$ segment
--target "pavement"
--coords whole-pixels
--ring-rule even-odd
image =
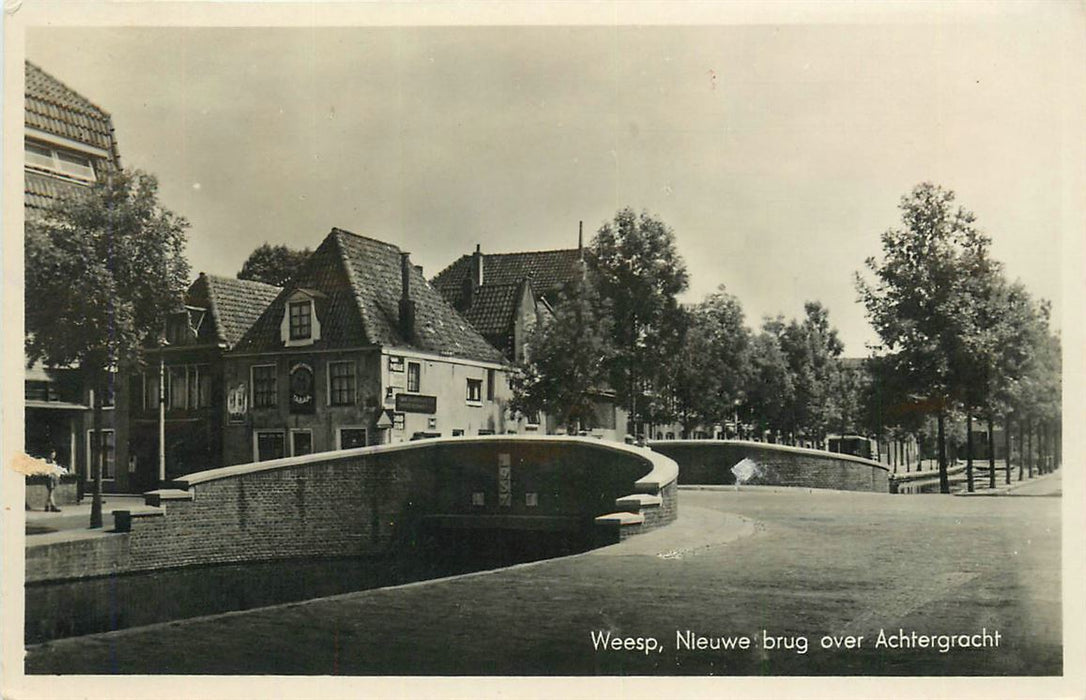
[[[89,529],[91,506],[91,499],[88,495],[81,503],[61,506],[61,512],[25,511],[27,536],[26,543],[29,546],[51,542],[91,537],[108,533],[114,529],[112,510],[138,510],[146,507],[143,496],[138,494],[103,494],[102,501],[103,528]]]

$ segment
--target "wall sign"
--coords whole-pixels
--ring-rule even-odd
[[[227,391],[227,409],[229,422],[234,423],[244,422],[247,411],[247,404],[248,396],[246,383],[242,382]]]
[[[437,397],[425,395],[400,393],[395,396],[395,410],[399,412],[403,412],[429,414],[435,414],[437,409]]]
[[[314,392],[314,380],[312,367],[304,362],[292,365],[290,372],[290,413],[309,414],[314,413],[315,409]]]
[[[404,372],[404,358],[400,356],[388,356],[388,369],[392,372]]]

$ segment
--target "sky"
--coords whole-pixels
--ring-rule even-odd
[[[931,181],[953,190],[992,240],[993,254],[1037,296],[1050,299],[1060,315],[1060,237],[1082,233],[1068,230],[1067,157],[1080,74],[1070,75],[1069,49],[1052,30],[1068,20],[1055,2],[1026,13],[868,24],[749,24],[737,26],[470,26],[226,28],[33,27],[26,34],[26,57],[112,114],[123,165],[157,175],[162,203],[191,222],[187,252],[194,271],[233,276],[253,249],[264,242],[312,248],[335,226],[393,243],[410,253],[429,278],[479,243],[484,253],[575,247],[581,220],[587,240],[623,206],[649,212],[672,227],[691,279],[684,301],[695,302],[722,285],[740,300],[751,328],[765,316],[800,317],[808,299],[825,304],[850,356],[862,356],[876,339],[857,300],[854,276],[880,248],[879,234],[900,222],[898,203],[918,182]]]

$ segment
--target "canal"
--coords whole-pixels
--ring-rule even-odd
[[[489,530],[431,531],[425,545],[401,555],[352,559],[317,559],[268,561],[181,568],[68,581],[27,584],[25,591],[25,644],[31,644],[225,612],[250,609],[491,569],[585,551],[592,547],[591,539],[583,533],[514,532]]]

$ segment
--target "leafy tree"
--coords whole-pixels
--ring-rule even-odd
[[[617,213],[613,221],[605,223],[592,241],[590,261],[601,297],[609,302],[612,316],[611,337],[614,353],[610,366],[611,382],[619,401],[627,405],[634,424],[660,417],[653,409],[660,394],[662,368],[668,366],[667,359],[678,351],[680,317],[676,297],[687,288],[688,280],[685,264],[677,251],[674,233],[667,225],[645,213],[638,215],[627,207]]]
[[[770,430],[778,433],[786,428],[795,393],[792,377],[788,364],[788,360],[780,345],[780,334],[784,323],[779,319],[768,319],[763,326],[763,331],[752,338],[750,350],[750,377],[746,391],[745,407],[759,431]]]
[[[276,286],[282,286],[291,279],[312,252],[308,247],[302,250],[295,250],[283,245],[271,245],[266,242],[251,253],[244,263],[242,268],[237,274],[238,279],[259,281]]]
[[[514,394],[511,404],[512,408],[526,414],[542,411],[558,418],[560,424],[568,428],[591,427],[595,418],[595,395],[607,382],[607,363],[611,355],[608,310],[587,275],[580,275],[565,286],[555,307],[554,317],[549,323],[537,324],[531,333],[525,358],[514,375],[512,383]]]
[[[666,369],[665,386],[675,402],[677,416],[683,427],[683,434],[688,437],[695,425],[710,425],[732,417],[736,400],[742,399],[750,374],[750,333],[744,324],[744,316],[740,302],[721,285],[716,292],[707,295],[703,301],[684,312],[684,332],[680,348]]]
[[[818,301],[805,303],[805,318],[801,321],[793,320],[779,332],[780,346],[788,361],[794,392],[787,428],[790,433],[800,432],[817,439],[823,436],[838,411],[832,390],[840,370],[838,363],[843,347],[836,330],[830,326],[827,309]]]
[[[955,193],[930,183],[921,183],[900,201],[904,228],[891,228],[882,234],[883,259],[868,258],[866,265],[876,278],[873,283],[856,274],[857,289],[872,324],[882,341],[887,371],[902,377],[937,413],[941,492],[948,493],[945,423],[947,412],[957,405],[973,401],[964,393],[976,380],[976,355],[972,344],[979,325],[972,309],[984,299],[979,290],[992,282],[985,270],[989,240],[974,226],[975,216],[963,207],[954,207]]]
[[[93,426],[99,441],[93,472],[91,527],[101,527],[101,476],[105,456],[102,411],[103,398],[111,392],[112,370],[140,359],[141,341],[161,330],[166,314],[178,305],[190,272],[183,254],[187,221],[160,206],[157,197],[157,181],[153,176],[139,172],[114,174],[84,192],[57,199],[51,209],[27,222],[25,239],[26,353],[30,364],[39,360],[51,367],[78,365],[95,391]]]

